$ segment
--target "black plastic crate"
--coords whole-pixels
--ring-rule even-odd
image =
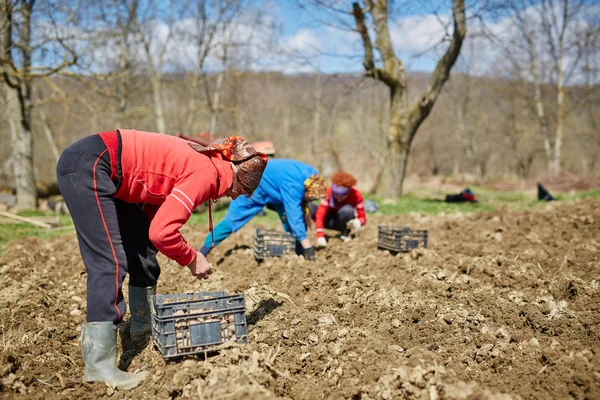
[[[245,314],[245,303],[243,294],[229,295],[225,292],[201,292],[185,294],[159,295],[153,296],[152,317],[152,339],[164,358],[169,359],[190,355],[198,354],[217,349],[219,345],[229,342],[247,343],[247,324]]]
[[[395,252],[406,252],[416,248],[427,248],[428,242],[428,230],[413,230],[408,227],[398,226],[379,226],[378,233],[378,247]]]
[[[292,234],[285,232],[270,230],[266,230],[258,227],[255,232],[253,249],[256,259],[261,260],[270,257],[279,257],[287,254],[291,254],[295,253],[295,239]]]

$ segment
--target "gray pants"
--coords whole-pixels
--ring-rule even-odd
[[[355,208],[348,204],[346,204],[340,208],[337,212],[330,211],[326,215],[324,223],[324,227],[328,229],[340,231],[344,235],[349,235],[350,231],[346,226],[349,221],[355,218]],[[313,203],[309,203],[310,210],[312,219],[315,220],[316,218],[316,213],[318,209],[318,205]]]
[[[129,204],[113,197],[118,188],[118,182],[111,180],[110,158],[105,145],[97,134],[85,138],[69,146],[63,153],[57,165],[57,178],[60,189],[73,220],[77,234],[81,255],[87,271],[87,322],[103,322],[112,321],[115,325],[121,322],[126,310],[125,302],[122,291],[122,283],[128,272],[131,286],[144,287],[155,285],[160,274],[160,267],[156,259],[157,250],[150,241],[148,235],[150,222],[138,204]]]

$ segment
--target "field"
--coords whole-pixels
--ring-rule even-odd
[[[455,213],[455,208],[434,215],[418,212],[390,215],[395,209],[369,216],[368,226],[349,245],[332,236],[327,248],[318,252],[316,263],[292,256],[257,264],[250,249],[254,227],[272,223],[272,218],[259,219],[223,243],[208,257],[216,271],[208,282],[194,281],[188,271],[163,258],[159,293],[218,290],[246,294],[250,344],[228,348],[204,358],[165,362],[150,343],[133,343],[128,336],[128,315],[120,330],[120,366],[131,371],[148,369],[151,377],[134,391],[114,391],[100,383],[82,384],[83,366],[79,342],[80,324],[84,322],[86,275],[73,231],[47,238],[23,237],[7,243],[0,258],[0,398],[55,399],[61,398],[94,399],[105,397],[124,399],[259,399],[282,398],[305,399],[600,399],[600,200],[551,202],[533,207],[472,208],[470,213]],[[430,247],[395,256],[377,248],[377,225],[394,224],[429,230]],[[190,243],[200,243],[206,234],[206,224],[185,226],[184,235]]]

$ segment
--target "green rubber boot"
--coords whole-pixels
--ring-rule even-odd
[[[85,367],[84,378],[84,382],[103,381],[112,388],[125,389],[130,389],[135,387],[148,376],[148,370],[137,374],[130,373],[120,370],[116,365],[117,331],[112,322],[93,322],[82,325],[82,353]]]
[[[134,339],[146,336],[151,333],[151,311],[150,307],[151,303],[151,296],[156,294],[156,285],[149,287],[139,287],[129,286],[129,305],[131,316],[130,336]]]

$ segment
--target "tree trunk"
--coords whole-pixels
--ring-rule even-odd
[[[410,145],[403,144],[398,140],[394,140],[388,143],[388,149],[386,157],[386,166],[380,183],[379,192],[382,196],[393,198],[402,196],[403,192],[403,183],[406,176],[406,172],[410,150]]]
[[[321,79],[320,73],[318,73],[315,80],[314,95],[313,125],[311,144],[311,153],[312,161],[317,170],[321,171],[322,168],[319,155],[319,148],[320,124],[321,94]]]
[[[156,75],[152,77],[153,98],[156,118],[157,128],[158,132],[163,133],[167,133],[166,128],[164,113],[164,109],[162,97],[162,83],[159,70]]]
[[[373,46],[363,10],[357,2],[353,2],[353,10],[357,31],[361,37],[365,52],[362,64],[368,76],[383,82],[390,89],[390,125],[387,138],[386,172],[381,181],[379,192],[388,196],[397,197],[402,195],[411,145],[415,135],[423,121],[428,117],[446,82],[459,54],[466,32],[466,22],[464,0],[452,0],[454,27],[452,39],[444,55],[440,58],[425,90],[411,106],[407,108],[407,82],[403,62],[396,57],[388,27],[388,3],[383,1],[371,2],[368,11],[372,17],[376,36],[375,46],[381,55],[382,68],[377,68],[373,53]]]
[[[218,118],[220,110],[220,94],[224,78],[224,73],[225,73],[224,69],[219,72],[216,83],[215,90],[213,96],[210,125],[210,133],[216,135],[217,124],[218,122]]]
[[[49,144],[56,163],[59,161],[60,153],[50,126],[50,123],[44,110],[40,106],[40,116],[43,123],[43,131]]]
[[[554,147],[552,157],[550,164],[550,173],[555,176],[561,173],[561,156],[562,142],[564,131],[564,84],[563,80],[564,80],[562,64],[562,53],[558,60],[557,67],[557,109],[556,113],[557,119],[556,134],[554,142]]]
[[[384,172],[381,178],[378,193],[387,197],[400,197],[403,193],[403,182],[406,175],[406,168],[412,140],[414,132],[408,132],[408,119],[411,111],[407,110],[406,78],[402,68],[397,87],[390,90],[390,124],[388,129],[387,142],[387,151],[385,155],[386,162]]]
[[[17,89],[10,88],[6,88],[6,94],[7,110],[11,135],[11,144],[17,202],[15,206],[19,209],[35,209],[37,206],[37,195],[35,185],[35,178],[33,166],[33,138],[30,121],[31,103],[30,99],[24,97],[20,97]]]
[[[123,76],[117,79],[116,88],[117,100],[118,102],[116,114],[116,122],[118,127],[126,126],[125,120],[129,101],[129,97],[131,82],[131,64],[128,57],[127,51],[123,43],[120,48],[119,65],[119,71]]]
[[[343,167],[340,153],[337,149],[335,138],[335,123],[337,118],[337,114],[341,103],[341,96],[338,96],[329,114],[327,122],[326,133],[326,138],[328,143],[327,147],[331,158],[334,170],[339,171],[343,171]]]
[[[2,73],[4,92],[6,103],[6,110],[11,136],[11,145],[15,184],[17,192],[16,207],[20,209],[32,209],[37,207],[37,197],[33,164],[33,138],[31,129],[32,117],[32,88],[30,71],[31,67],[31,9],[34,2],[23,4],[20,17],[15,17],[12,1],[2,0],[0,4],[0,53],[0,73]],[[14,25],[14,20],[19,20],[20,29],[18,43],[23,70],[17,72],[14,68],[12,37]]]
[[[192,133],[192,131],[197,111],[197,102],[196,98],[198,94],[199,89],[202,70],[202,63],[199,59],[196,67],[192,76],[191,83],[189,99],[188,104],[188,112],[186,120],[185,129],[186,134]]]

